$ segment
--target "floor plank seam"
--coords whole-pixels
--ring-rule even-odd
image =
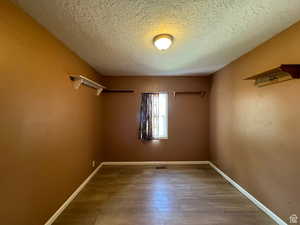
[[[278,216],[269,209],[262,203],[259,201],[252,195],[248,192],[241,186],[232,179],[221,170],[217,167],[211,162],[209,162],[209,165],[218,173],[225,179],[234,187],[252,202],[261,210],[266,214],[278,224],[281,225],[287,225],[287,223],[285,222]]]
[[[180,166],[189,165],[208,165],[215,171],[220,175],[236,189],[254,204],[265,214],[269,217],[275,222],[280,225],[288,225],[284,221],[264,205],[237,183],[232,179],[228,176],[215,165],[209,161],[148,161],[144,162],[102,162],[85,180],[70,196],[61,206],[50,218],[44,225],[52,225],[55,221],[63,212],[74,199],[89,182],[98,172],[102,166],[149,166],[176,165]]]
[[[103,165],[103,163],[100,163],[98,167],[90,174],[76,190],[70,195],[67,199],[49,219],[45,224],[46,225],[52,225],[55,221],[63,212],[73,200],[81,191],[88,183],[92,178],[99,170]]]

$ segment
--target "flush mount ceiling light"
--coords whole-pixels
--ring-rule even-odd
[[[153,39],[154,46],[158,49],[162,51],[165,50],[167,50],[172,44],[174,38],[172,38],[174,37],[168,34],[160,34],[156,36]]]

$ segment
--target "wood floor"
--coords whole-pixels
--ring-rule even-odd
[[[228,183],[212,169],[207,165],[197,165],[193,166],[169,166],[165,169],[159,169],[154,166],[103,166],[91,181],[69,206],[59,217],[54,224],[57,225],[267,225],[276,224],[253,204]]]

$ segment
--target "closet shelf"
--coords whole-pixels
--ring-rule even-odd
[[[201,97],[205,97],[207,93],[206,91],[174,91],[173,94],[175,96],[179,94],[199,94]]]
[[[86,76],[78,75],[71,75],[70,78],[73,82],[73,85],[74,89],[78,90],[82,84],[92,88],[96,89],[96,94],[99,95],[106,87],[85,77]]]
[[[97,90],[96,94],[99,95],[103,92],[104,93],[132,93],[135,91],[131,89],[109,89],[106,87],[96,82],[89,79],[82,75],[71,75],[70,78],[73,82],[73,86],[75,90],[78,90],[82,84],[89,87],[93,88]]]
[[[294,79],[299,79],[300,77],[300,64],[283,64],[278,67],[258,74],[250,77],[245,78],[244,80],[255,80],[255,85],[259,87],[260,87],[272,84],[289,80]]]

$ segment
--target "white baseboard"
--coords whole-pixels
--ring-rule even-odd
[[[44,225],[51,225],[63,211],[72,201],[98,171],[103,165],[191,165],[204,164],[208,164],[217,172],[223,177],[232,185],[252,202],[272,219],[279,225],[288,225],[279,217],[260,202],[248,192],[228,176],[211,162],[209,161],[146,161],[142,162],[104,162],[99,165],[89,176],[71,195],[63,204]]]
[[[63,211],[72,201],[79,193],[85,186],[95,174],[96,174],[103,164],[104,163],[101,163],[84,181],[70,196],[61,206],[51,217],[45,224],[46,225],[50,225],[54,223],[54,222],[57,218]]]
[[[264,205],[248,192],[242,187],[233,180],[222,171],[218,168],[211,162],[209,162],[209,165],[223,177],[232,185],[245,196],[259,208],[279,225],[287,225],[287,223],[285,222],[279,217]]]
[[[188,165],[205,164],[209,164],[209,161],[142,161],[140,162],[103,162],[103,165]]]
[[[45,224],[46,225],[50,225],[54,223],[54,222],[58,217],[64,210],[66,208],[85,186],[90,180],[98,171],[103,165],[186,165],[205,164],[209,164],[209,161],[146,161],[142,162],[102,162],[89,176],[70,196],[61,206],[51,217]]]

